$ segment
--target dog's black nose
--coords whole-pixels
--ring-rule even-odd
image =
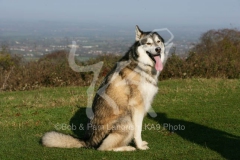
[[[159,47],[155,48],[155,51],[158,53],[162,52],[161,51],[161,49],[162,48]]]

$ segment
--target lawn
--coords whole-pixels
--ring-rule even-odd
[[[42,88],[37,90],[31,91],[0,92],[0,126],[1,130],[0,135],[0,159],[101,159],[105,160],[112,159],[203,159],[240,159],[240,152],[240,80],[212,79],[186,79],[184,80],[173,80],[161,81],[159,84],[159,91],[152,105],[154,110],[158,116],[154,118],[148,115],[144,120],[142,136],[144,140],[148,141],[150,149],[145,151],[125,152],[103,152],[92,149],[70,149],[48,148],[42,146],[40,142],[42,136],[45,132],[53,130],[82,137],[84,133],[84,125],[87,121],[85,108],[87,105],[87,87]]]

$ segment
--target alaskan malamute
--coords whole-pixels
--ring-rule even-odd
[[[157,32],[144,32],[140,30],[138,26],[136,26],[136,41],[122,58],[118,62],[104,80],[95,96],[92,107],[94,115],[93,119],[90,122],[90,128],[88,131],[88,138],[84,141],[73,137],[69,135],[65,135],[54,131],[48,132],[42,137],[42,145],[49,147],[74,148],[87,147],[92,147],[102,151],[133,151],[137,149],[144,150],[149,149],[147,142],[142,140],[141,135],[143,119],[150,107],[154,97],[158,90],[158,85],[157,87],[159,73],[163,68],[163,63],[165,56],[164,40]],[[128,144],[134,139],[136,148]]]

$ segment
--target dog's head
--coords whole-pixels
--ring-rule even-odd
[[[142,32],[138,26],[136,26],[136,41],[139,42],[139,46],[138,46],[136,51],[139,56],[138,59],[141,63],[154,67],[157,71],[161,71],[163,69],[164,53],[165,49],[164,42],[163,38],[156,32]]]

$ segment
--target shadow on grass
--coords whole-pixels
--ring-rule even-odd
[[[73,129],[72,130],[75,135],[82,140],[85,140],[89,138],[89,136],[86,131],[87,131],[87,125],[90,119],[87,117],[86,113],[86,109],[87,108],[83,107],[78,106],[79,109],[78,109],[74,115],[70,120],[69,125],[71,126],[75,126],[71,128]]]
[[[154,120],[158,122],[160,124],[166,127],[166,129],[173,130],[175,125],[175,129],[182,129],[184,128],[184,130],[174,130],[175,134],[179,135],[180,136],[184,139],[191,142],[212,150],[218,152],[223,157],[227,159],[239,159],[240,157],[240,151],[239,153],[240,145],[240,137],[235,135],[233,135],[223,131],[211,128],[192,122],[190,122],[178,119],[168,118],[166,114],[164,113],[158,113],[157,117],[152,120]],[[90,136],[86,134],[87,127],[87,123],[90,121],[86,115],[86,108],[80,107],[79,108],[79,109],[70,120],[70,122],[69,122],[71,126],[77,126],[76,129],[72,130],[75,135],[79,138],[83,140],[85,140]],[[183,127],[179,128],[179,125]]]
[[[153,119],[156,121],[160,124],[164,126],[169,126],[165,129],[172,130],[175,125],[175,129],[180,129],[179,125],[183,127],[181,128],[185,130],[177,130],[173,131],[178,135],[182,137],[182,138],[191,142],[202,146],[217,152],[227,159],[239,159],[240,157],[240,151],[239,153],[240,145],[240,137],[235,135],[233,135],[223,131],[211,128],[195,123],[177,119],[170,118],[169,119],[165,113],[158,113],[157,117]]]

